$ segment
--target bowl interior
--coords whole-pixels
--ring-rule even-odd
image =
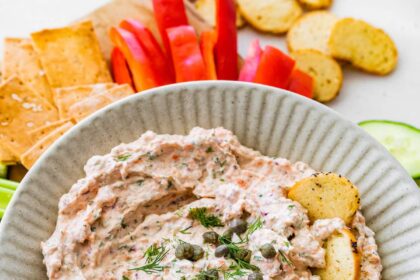
[[[344,120],[328,108],[310,100],[282,90],[253,84],[234,82],[197,82],[173,85],[156,89],[127,98],[98,112],[75,127],[50,148],[37,163],[24,180],[14,198],[0,226],[0,279],[47,279],[40,249],[40,242],[47,239],[55,227],[59,199],[77,179],[83,177],[83,167],[88,158],[96,154],[104,154],[120,143],[133,141],[148,129],[158,133],[187,134],[195,125],[207,128],[222,126],[234,132],[242,143],[267,155],[285,157],[293,161],[304,161],[319,171],[333,171],[347,176],[359,187],[362,197],[363,212],[370,227],[375,231],[384,267],[383,279],[420,279],[420,193],[413,181],[397,162],[376,142],[351,122]]]

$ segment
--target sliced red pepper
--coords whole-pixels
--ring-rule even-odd
[[[135,35],[124,29],[115,27],[110,30],[110,37],[114,45],[120,49],[127,61],[131,72],[136,90],[140,91],[156,87],[161,85],[156,78],[157,75],[154,71],[152,66],[153,62],[147,55],[145,51],[136,38]]]
[[[131,74],[124,56],[122,52],[116,47],[112,50],[111,57],[111,65],[113,77],[115,82],[119,84],[129,84],[134,90],[134,87],[132,79]]]
[[[177,82],[204,80],[206,79],[206,71],[203,58],[201,54],[199,45],[197,41],[197,37],[194,28],[190,26],[181,26],[172,28],[167,29],[171,52],[173,60],[176,77]]]
[[[289,79],[295,65],[295,61],[287,55],[275,48],[267,45],[261,57],[260,63],[257,70],[256,76],[254,82],[281,88],[286,88],[288,84]]]
[[[287,89],[291,91],[307,97],[309,98],[313,98],[313,81],[312,77],[307,74],[296,68],[292,72]]]
[[[238,80],[238,67],[237,40],[236,17],[236,8],[234,0],[216,0],[216,25],[217,39],[215,51],[217,74],[218,78],[222,80]]]
[[[155,18],[161,35],[164,46],[166,51],[169,56],[171,55],[170,45],[167,33],[167,29],[170,28],[184,25],[188,25],[188,21],[183,0],[153,0],[153,5]]]
[[[153,60],[152,66],[157,73],[160,73],[157,77],[158,83],[164,85],[176,82],[175,81],[174,74],[172,68],[170,67],[171,63],[161,48],[158,42],[153,35],[150,30],[141,23],[135,20],[131,19],[127,19],[120,22],[120,27],[133,33],[149,57]]]
[[[263,52],[260,46],[260,43],[258,39],[254,39],[251,43],[248,53],[243,66],[240,73],[239,78],[240,81],[253,82],[255,78],[260,61]]]
[[[214,54],[214,49],[216,41],[216,35],[214,31],[205,31],[201,33],[200,42],[200,47],[204,62],[206,70],[207,79],[212,80],[217,80],[217,76],[216,69]]]

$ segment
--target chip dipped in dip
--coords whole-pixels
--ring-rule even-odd
[[[188,136],[158,135],[150,131],[145,133],[136,141],[115,147],[109,155],[92,157],[85,166],[86,177],[78,181],[60,200],[56,230],[48,240],[41,244],[49,279],[113,279],[117,280],[154,279],[188,280],[193,279],[242,279],[246,280],[273,279],[322,279],[312,273],[312,268],[324,268],[327,264],[324,243],[331,235],[347,228],[340,218],[309,220],[306,209],[298,203],[287,198],[288,189],[300,180],[311,176],[316,172],[303,162],[292,163],[282,158],[270,158],[241,145],[231,132],[222,128],[207,130],[195,127]],[[351,225],[357,239],[353,249],[360,255],[360,279],[380,279],[381,265],[372,231],[366,225],[362,215],[358,210]]]

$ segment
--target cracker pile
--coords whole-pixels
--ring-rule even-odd
[[[246,22],[259,31],[277,34],[287,34],[287,46],[299,69],[313,78],[314,88],[313,98],[322,103],[330,102],[338,96],[343,83],[343,74],[341,62],[348,63],[361,70],[372,74],[387,75],[395,69],[398,58],[397,48],[391,38],[384,31],[369,24],[364,21],[351,18],[340,18],[325,10],[332,5],[333,0],[236,0],[238,8],[238,27],[242,27]],[[195,6],[199,14],[210,23],[214,24],[215,0],[190,0],[195,2]]]
[[[0,89],[0,162],[13,164],[19,162],[27,168],[31,168],[44,151],[75,124],[99,109],[118,100],[134,93],[132,88],[128,85],[114,84],[106,62],[103,56],[91,21],[85,21],[66,27],[39,31],[31,34],[30,38],[5,38],[4,43],[4,48]]]

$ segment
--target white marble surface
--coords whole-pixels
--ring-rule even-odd
[[[329,105],[345,117],[355,122],[368,119],[389,119],[407,122],[420,127],[420,18],[418,14],[420,10],[420,0],[397,1],[393,0],[335,0],[332,11],[341,16],[352,16],[366,20],[388,32],[396,42],[400,56],[398,68],[394,73],[386,77],[380,77],[367,74],[348,68],[345,69],[345,75],[344,86],[339,97]],[[82,16],[96,7],[109,1],[105,0],[0,0],[0,38],[7,36],[26,36],[32,31],[47,27],[54,27],[64,25]],[[284,39],[279,36],[272,36],[258,33],[248,27],[240,31],[240,52],[244,55],[250,40],[257,36],[261,38],[264,44],[273,44],[285,50]],[[2,47],[0,43],[0,52]]]

